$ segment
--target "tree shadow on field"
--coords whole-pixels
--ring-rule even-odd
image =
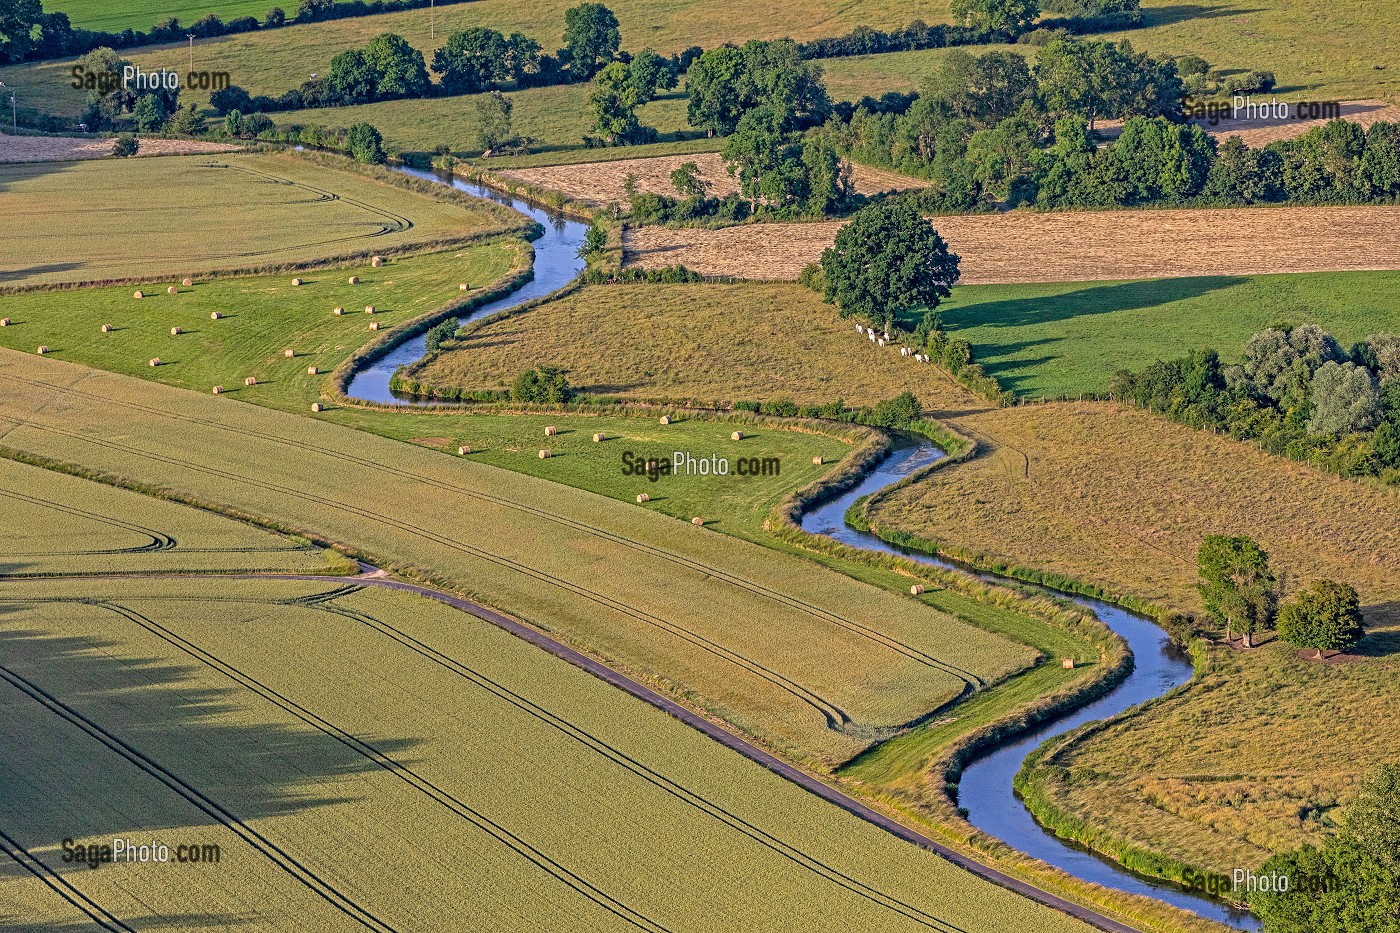
[[[1168,25],[1190,20],[1209,19],[1250,15],[1271,12],[1263,9],[1240,9],[1224,5],[1207,6],[1196,4],[1179,4],[1171,6],[1143,9],[1144,28]]]
[[[1385,627],[1371,629],[1351,653],[1364,657],[1379,658],[1400,654],[1400,601],[1390,601],[1363,606],[1362,611],[1368,625],[1380,625]]]
[[[942,311],[942,318],[949,331],[971,327],[1020,327],[1058,322],[1087,316],[1158,307],[1179,301],[1197,298],[1216,291],[1244,284],[1249,280],[1238,276],[1201,276],[1136,281],[1112,284],[1091,285],[1065,293],[1053,295],[1035,295],[973,304],[951,303]]]
[[[51,263],[49,264],[32,266],[15,270],[0,270],[0,283],[25,281],[31,277],[73,271],[83,267],[78,263]]]
[[[0,797],[0,825],[20,845],[57,872],[73,868],[62,862],[61,840],[108,841],[119,836],[139,841],[235,843],[214,809],[198,801],[201,794],[244,823],[349,801],[326,793],[323,787],[344,776],[381,771],[380,765],[257,696],[247,688],[170,645],[170,656],[182,658],[179,664],[138,654],[160,643],[155,636],[111,607],[64,601],[27,615],[31,603],[8,597],[0,602],[0,767],[16,775]],[[108,636],[57,634],[43,614],[69,619],[80,614]],[[373,743],[384,754],[396,757],[417,744],[415,740],[385,738]],[[0,880],[26,875],[25,869],[12,859],[0,859]],[[266,689],[282,690],[291,673]],[[252,680],[259,672],[243,669],[243,676]],[[259,858],[252,849],[240,857]]]

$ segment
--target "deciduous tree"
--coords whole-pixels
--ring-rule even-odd
[[[1280,609],[1277,625],[1279,636],[1289,643],[1301,648],[1315,648],[1320,659],[1324,650],[1345,650],[1354,646],[1364,633],[1358,594],[1351,586],[1328,580],[1318,580]]]
[[[1278,603],[1278,582],[1269,567],[1268,554],[1254,541],[1246,537],[1213,535],[1205,537],[1196,557],[1200,579],[1198,586],[1207,611],[1213,619],[1225,626],[1227,640],[1236,629],[1242,634],[1246,647],[1253,647],[1253,636],[1273,625]]]
[[[878,323],[886,323],[898,312],[919,307],[934,308],[950,294],[952,285],[959,279],[958,260],[929,220],[922,217],[912,205],[902,201],[885,201],[860,210],[837,234],[834,245],[823,252],[821,263],[826,279],[826,298],[837,302],[841,316],[856,315]]]

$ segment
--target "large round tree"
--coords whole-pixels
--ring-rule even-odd
[[[1277,625],[1279,636],[1297,647],[1315,649],[1320,660],[1326,650],[1349,650],[1364,635],[1363,618],[1359,608],[1359,598],[1355,589],[1348,585],[1328,580],[1320,580],[1298,594],[1294,601],[1284,606],[1280,612]]]
[[[876,322],[886,322],[899,312],[918,307],[934,308],[949,295],[959,276],[959,257],[952,253],[933,225],[911,205],[900,201],[886,201],[860,210],[837,234],[834,245],[823,252],[821,263],[826,282],[826,298],[837,302],[841,316],[861,316]]]

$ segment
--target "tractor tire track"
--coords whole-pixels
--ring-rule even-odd
[[[124,923],[94,901],[89,898],[41,860],[31,854],[16,840],[0,828],[0,849],[24,869],[69,904],[89,918],[92,922],[104,930],[136,933],[134,928]]]

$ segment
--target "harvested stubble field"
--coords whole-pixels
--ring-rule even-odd
[[[353,572],[353,565],[333,552],[320,550],[306,541],[281,536],[216,515],[10,460],[0,459],[0,503],[3,507],[5,550],[0,560],[0,576],[148,572],[251,572],[336,573]]]
[[[1032,663],[1035,652],[908,599],[786,555],[653,514],[646,509],[324,423],[6,351],[2,360],[4,445],[29,453],[82,464],[307,530],[392,566],[421,569],[592,652],[710,710],[799,760],[821,764],[843,759],[887,731],[927,713],[973,687],[995,681]]]
[[[111,155],[116,138],[28,136],[0,134],[0,163],[51,162],[102,158]],[[227,144],[185,139],[141,139],[138,156],[209,154],[240,151],[241,147]]]
[[[1400,269],[1400,207],[1375,207],[1304,207],[1110,211],[1043,213],[1020,211],[1002,214],[936,217],[932,221],[961,259],[963,284],[1064,282],[1327,271]],[[842,222],[787,224],[753,223],[718,229],[648,227],[628,228],[624,237],[624,263],[645,269],[680,265],[705,275],[764,280],[793,280],[829,246]],[[1035,253],[1035,263],[1026,262],[1027,250]]]
[[[388,258],[380,269],[367,264],[299,272],[301,286],[292,286],[292,273],[200,277],[188,288],[177,279],[146,288],[147,296],[137,301],[128,285],[65,290],[35,290],[0,297],[0,316],[10,317],[12,325],[0,329],[0,346],[30,352],[45,344],[56,357],[204,392],[219,385],[233,398],[302,411],[319,397],[330,371],[380,332],[370,332],[367,322],[378,322],[389,330],[437,308],[473,296],[458,289],[463,280],[478,291],[529,262],[519,241],[505,240],[448,251]],[[366,305],[377,308],[373,317],[363,313]],[[332,313],[335,306],[345,308],[343,316]],[[158,367],[148,365],[153,357],[162,360]]]
[[[956,413],[984,405],[935,366],[901,357],[897,347],[878,348],[811,290],[790,284],[689,284],[590,286],[524,313],[484,324],[412,375],[430,385],[483,389],[509,384],[518,372],[544,363],[564,367],[573,386],[587,393],[634,399],[688,400],[709,405],[787,397],[804,406],[844,399],[848,405],[867,405],[911,390],[929,410]]]
[[[0,192],[4,193],[7,223],[0,232],[0,252],[7,258],[0,286],[111,280],[307,262],[467,238],[506,228],[501,216],[489,208],[472,209],[288,155],[237,155],[233,156],[11,164],[0,167]]]
[[[737,180],[726,169],[719,153],[704,153],[697,155],[665,156],[515,170],[502,173],[504,179],[563,193],[570,198],[596,206],[626,201],[625,185],[628,174],[634,176],[637,190],[677,197],[670,179],[672,171],[688,162],[696,163],[700,175],[710,186],[708,196],[721,197],[739,191]],[[852,168],[852,181],[857,192],[868,195],[889,191],[921,187],[927,183],[889,171],[854,164]]]
[[[920,482],[878,500],[872,515],[878,522],[993,558],[1093,582],[1112,592],[1132,594],[1181,611],[1199,612],[1194,555],[1204,534],[1245,534],[1256,538],[1294,587],[1320,577],[1345,581],[1358,588],[1369,624],[1386,628],[1400,626],[1400,494],[1378,486],[1328,475],[1245,444],[1111,403],[1086,402],[1023,406],[970,413],[954,422],[985,442],[990,450],[968,463],[936,471]]]
[[[1007,388],[1026,397],[1066,397],[1105,392],[1113,373],[1121,368],[1139,371],[1158,359],[1175,359],[1194,349],[1215,349],[1227,363],[1237,361],[1251,336],[1273,325],[1319,323],[1346,347],[1372,334],[1400,332],[1400,275],[1388,272],[1344,272],[1253,276],[1241,275],[1085,284],[1020,284],[958,287],[940,310],[948,331],[971,342],[975,359]]]
[[[667,716],[490,625],[445,606],[401,594],[289,582],[244,583],[235,596],[220,582],[124,581],[119,588],[71,581],[1,584],[0,748],[26,750],[2,761],[12,789],[0,801],[8,841],[120,922],[204,931],[240,924],[268,930],[535,930],[870,929],[1086,930],[1085,926],[982,881],[809,795]],[[112,863],[97,870],[61,862],[63,840],[219,846],[217,865]],[[40,880],[17,870],[0,877],[0,903],[27,923],[78,923],[86,919]]]

